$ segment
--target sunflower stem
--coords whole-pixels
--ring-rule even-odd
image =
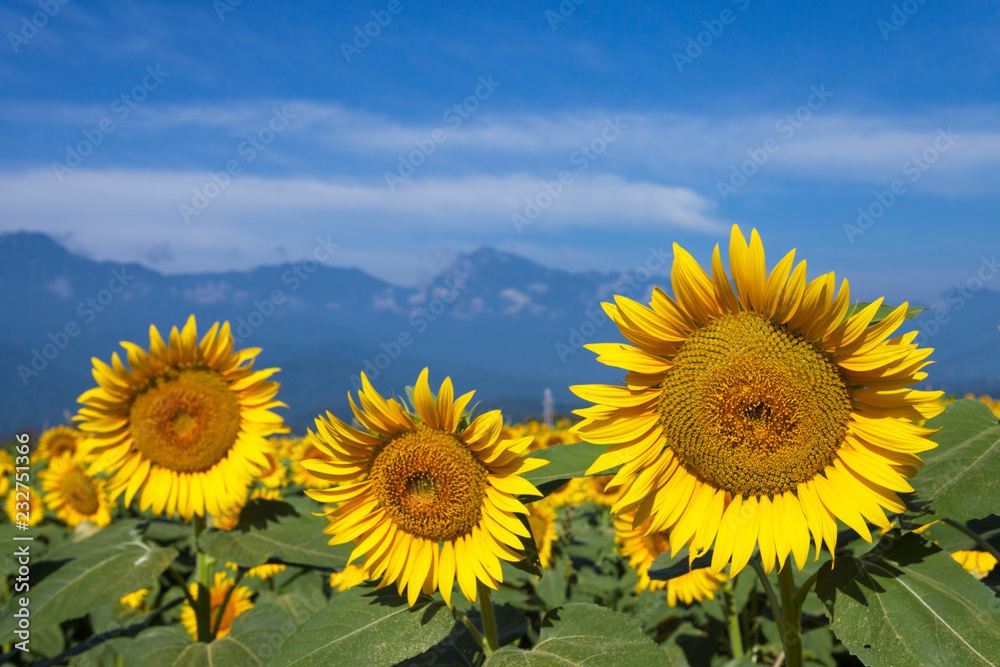
[[[974,540],[980,547],[991,555],[1000,562],[1000,552],[979,535],[961,523],[948,518],[944,518],[942,522],[954,528]]]
[[[812,574],[797,590],[794,597],[794,602],[799,609],[801,610],[806,598],[816,581],[818,576],[818,571]]]
[[[785,654],[785,663],[790,667],[803,667],[803,658],[801,636],[801,606],[798,602],[791,563],[787,561],[778,573],[779,588],[782,602],[782,616],[780,634]]]
[[[453,608],[453,614],[466,628],[470,633],[478,644],[487,652],[487,646],[483,636],[467,616],[463,613]]]
[[[480,581],[477,581],[478,594],[480,598],[480,606],[486,643],[485,649],[487,657],[498,649],[498,643],[496,622],[491,597],[490,588]]]
[[[215,562],[215,558],[208,555],[202,551],[199,538],[206,528],[206,517],[197,514],[193,517],[194,539],[196,554],[196,580],[198,595],[193,606],[196,614],[199,641],[206,642],[211,641],[211,621],[210,616],[211,606],[210,597],[212,572]]]
[[[759,559],[756,557],[750,559],[750,563],[762,584],[770,606],[776,623],[782,618],[782,612],[773,588],[767,576]]]
[[[720,592],[720,604],[727,620],[727,624],[733,657],[738,658],[744,654],[740,624],[740,618],[737,612],[734,591],[735,587],[732,579],[727,579]]]

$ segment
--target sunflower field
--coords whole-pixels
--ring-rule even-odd
[[[848,284],[830,273],[809,279],[794,250],[768,268],[761,238],[733,228],[727,255],[716,246],[709,272],[675,244],[670,290],[654,289],[649,305],[618,297],[603,306],[627,342],[588,344],[599,362],[621,369],[621,384],[570,387],[589,406],[553,423],[510,423],[499,410],[478,411],[476,391],[422,371],[410,387],[374,387],[363,374],[348,421],[326,411],[305,434],[291,434],[283,422],[277,370],[253,367],[260,349],[236,349],[228,321],[199,332],[194,316],[162,335],[151,326],[148,345],[123,341],[124,353],[94,350],[93,387],[82,393],[72,424],[18,436],[0,451],[0,490],[5,495],[0,623],[1,661],[19,665],[130,666],[347,666],[414,665],[509,666],[1000,665],[1000,518],[1000,403],[987,396],[960,399],[910,388],[933,374],[929,349],[918,347],[905,322],[922,309],[852,301]]]

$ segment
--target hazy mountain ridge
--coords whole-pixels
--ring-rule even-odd
[[[307,261],[260,267],[251,271],[165,275],[133,263],[96,262],[73,254],[43,233],[7,234],[0,245],[0,302],[8,316],[0,335],[0,382],[5,409],[0,417],[0,434],[62,421],[65,412],[76,410],[75,397],[91,386],[91,356],[107,361],[123,339],[147,346],[149,324],[156,324],[163,333],[195,313],[202,331],[213,321],[229,319],[240,345],[264,348],[257,365],[280,365],[281,398],[291,406],[285,414],[296,432],[302,432],[323,409],[348,417],[347,392],[354,389],[361,370],[366,370],[379,390],[401,392],[425,365],[431,368],[432,383],[450,374],[461,392],[476,388],[484,407],[502,407],[514,420],[540,412],[543,388],[550,387],[563,411],[581,404],[566,388],[573,383],[619,382],[625,372],[596,363],[583,343],[625,341],[600,308],[600,302],[623,290],[622,274],[594,272],[573,273],[547,268],[518,256],[486,247],[461,256],[424,286],[401,288],[359,271]],[[946,323],[934,322],[935,313],[924,313],[913,322],[924,332],[918,342],[935,347],[929,385],[955,393],[1000,392],[1000,333],[1000,293],[984,289],[962,305],[948,310]],[[654,281],[668,287],[669,277],[660,275],[641,285],[647,292]]]

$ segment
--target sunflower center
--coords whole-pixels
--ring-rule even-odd
[[[60,488],[60,494],[67,503],[82,515],[93,515],[99,510],[99,502],[95,486],[87,476],[78,468],[73,467],[63,476]]]
[[[451,434],[422,425],[417,430],[406,433],[387,442],[375,454],[370,473],[374,493],[395,524],[412,535],[430,540],[450,540],[469,533],[480,522],[482,504],[486,489],[487,470],[463,442]]]
[[[180,472],[205,472],[225,457],[235,443],[240,430],[241,414],[239,399],[224,378],[215,372],[203,369],[184,369],[164,373],[152,379],[146,387],[135,399],[130,409],[130,420],[135,447],[154,464]]]
[[[783,493],[814,477],[833,461],[847,428],[851,412],[851,398],[837,367],[813,344],[754,312],[726,316],[697,331],[680,349],[664,379],[659,404],[663,430],[673,451],[684,464],[713,485],[744,497]]]
[[[74,454],[76,451],[76,439],[72,437],[66,436],[55,440],[50,445],[50,458],[56,458],[66,453]]]

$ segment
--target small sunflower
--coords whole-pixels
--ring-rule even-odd
[[[234,584],[225,572],[216,572],[214,578],[214,583],[210,591],[210,627],[214,627],[221,611],[222,617],[216,637],[219,640],[229,633],[231,626],[236,617],[254,607],[254,603],[249,599],[253,593],[248,587],[239,586],[233,591],[223,611],[221,607],[227,592]],[[181,612],[181,622],[193,639],[197,640],[197,621],[196,614],[190,603],[185,602]],[[198,584],[192,583],[189,588],[192,598],[197,601],[198,591]]]
[[[528,504],[528,520],[539,558],[539,563],[542,569],[551,567],[552,562],[552,544],[558,537],[558,532],[556,524],[557,518],[556,513],[545,500]]]
[[[598,475],[584,478],[584,485],[586,499],[596,504],[609,507],[613,506],[622,493],[620,487],[613,490],[607,489],[608,485],[614,477],[614,475]]]
[[[0,496],[5,496],[10,488],[10,480],[8,476],[15,471],[14,458],[6,451],[0,449]]]
[[[213,521],[214,527],[228,532],[234,529],[238,523],[243,509],[250,500],[259,499],[278,501],[283,500],[280,491],[276,489],[254,489],[249,496],[233,504],[220,514],[212,517]]]
[[[330,573],[329,586],[339,592],[343,592],[367,580],[364,567],[352,564],[347,566],[340,572]]]
[[[73,428],[65,426],[57,426],[44,432],[40,438],[38,447],[35,454],[37,460],[50,461],[65,454],[75,456],[82,453],[84,442],[87,438],[87,434]]]
[[[119,603],[130,610],[137,610],[145,608],[145,598],[150,592],[150,590],[144,588],[129,594],[119,599]]]
[[[46,506],[53,511],[60,520],[70,527],[75,527],[83,521],[90,521],[102,528],[112,523],[110,513],[112,502],[105,490],[103,479],[92,477],[88,474],[82,459],[78,456],[64,454],[50,460],[48,468],[39,473],[42,489],[45,493],[44,500]]]
[[[44,518],[45,508],[41,495],[32,487],[28,486],[25,492],[11,489],[7,495],[5,505],[6,512],[11,521],[15,523],[22,521],[29,526],[39,525]],[[25,515],[28,520],[24,521]]]
[[[569,505],[575,505],[585,501],[587,498],[587,485],[590,483],[584,478],[572,478],[548,495],[545,499],[546,503],[553,509]]]
[[[301,464],[304,460],[315,459],[325,459],[329,458],[324,451],[317,445],[315,436],[310,433],[297,444],[292,452],[290,470],[293,482],[307,488],[325,488],[331,485],[329,481],[316,475]]]
[[[917,349],[916,331],[885,340],[906,319],[907,303],[870,327],[882,299],[845,318],[850,302],[846,280],[838,294],[833,273],[806,282],[806,262],[794,266],[794,249],[767,273],[763,245],[755,229],[748,244],[734,225],[729,250],[733,284],[727,276],[716,245],[709,277],[689,254],[675,244],[672,277],[675,299],[654,288],[650,308],[619,296],[604,308],[630,343],[588,345],[602,363],[630,370],[623,386],[576,386],[572,391],[597,405],[577,412],[585,419],[573,428],[588,442],[612,445],[589,470],[593,473],[623,464],[608,488],[622,487],[622,495],[611,509],[616,515],[634,512],[636,525],[651,517],[648,532],[668,532],[674,552],[687,543],[693,556],[714,547],[711,569],[718,574],[728,563],[732,576],[741,571],[758,545],[767,572],[792,554],[801,569],[808,554],[811,533],[817,554],[822,543],[835,550],[838,518],[870,542],[868,523],[887,527],[886,511],[900,513],[906,508],[896,493],[913,491],[907,480],[922,463],[918,454],[935,446],[927,437],[934,431],[914,424],[942,412],[938,392],[914,391],[907,386],[923,379],[930,349]]]
[[[280,563],[268,563],[251,568],[245,572],[245,576],[258,578],[264,580],[272,577],[286,570],[287,566]],[[238,569],[238,564],[226,561],[226,567],[235,571]]]
[[[121,343],[127,351],[128,369],[114,352],[111,367],[95,358],[93,374],[99,386],[84,393],[77,401],[85,405],[76,418],[82,430],[93,433],[91,449],[97,458],[91,472],[111,471],[108,489],[114,499],[124,492],[126,507],[138,493],[141,511],[151,508],[154,514],[179,514],[186,520],[209,513],[217,514],[243,497],[254,476],[267,466],[265,436],[286,431],[281,417],[270,411],[285,404],[274,400],[279,384],[266,379],[279,369],[253,370],[253,360],[260,351],[258,347],[235,352],[228,321],[220,328],[218,322],[198,341],[194,315],[190,317],[182,330],[172,328],[167,346],[154,325],[150,327],[150,353],[130,342]]]
[[[666,581],[649,579],[648,572],[651,565],[659,555],[670,551],[669,537],[662,533],[646,534],[650,519],[633,528],[633,515],[623,515],[615,518],[615,541],[621,545],[619,551],[622,556],[628,559],[630,567],[636,570],[640,579],[636,587],[636,594],[646,590],[657,591],[666,589],[669,606],[674,607],[679,600],[685,604],[714,598],[714,592],[718,590],[727,579],[725,574],[713,573],[710,568],[700,568]]]
[[[277,450],[265,452],[264,455],[268,463],[260,472],[258,476],[258,481],[265,486],[271,489],[279,489],[283,487],[287,484],[287,469],[281,460]]]
[[[381,580],[380,587],[395,582],[401,595],[404,587],[411,607],[421,592],[429,594],[438,588],[449,606],[455,578],[466,597],[475,602],[478,582],[497,590],[502,579],[500,561],[522,561],[523,539],[533,539],[517,515],[529,512],[516,496],[541,494],[520,475],[545,465],[545,460],[518,456],[532,442],[530,437],[513,440],[501,439],[503,419],[499,410],[482,414],[467,425],[463,414],[474,391],[455,399],[450,378],[445,378],[435,399],[428,385],[428,370],[421,371],[414,391],[415,416],[407,413],[396,399],[385,399],[375,391],[363,373],[359,409],[349,397],[356,418],[366,431],[355,429],[329,414],[316,420],[317,430],[314,439],[326,458],[305,461],[303,466],[321,479],[340,484],[337,488],[305,492],[317,501],[338,504],[328,511],[330,544],[356,543],[349,562],[363,555],[366,577]]]
[[[954,559],[961,564],[964,569],[972,574],[978,579],[983,579],[990,574],[990,573],[997,564],[997,559],[989,553],[982,551],[956,551],[951,554]]]

